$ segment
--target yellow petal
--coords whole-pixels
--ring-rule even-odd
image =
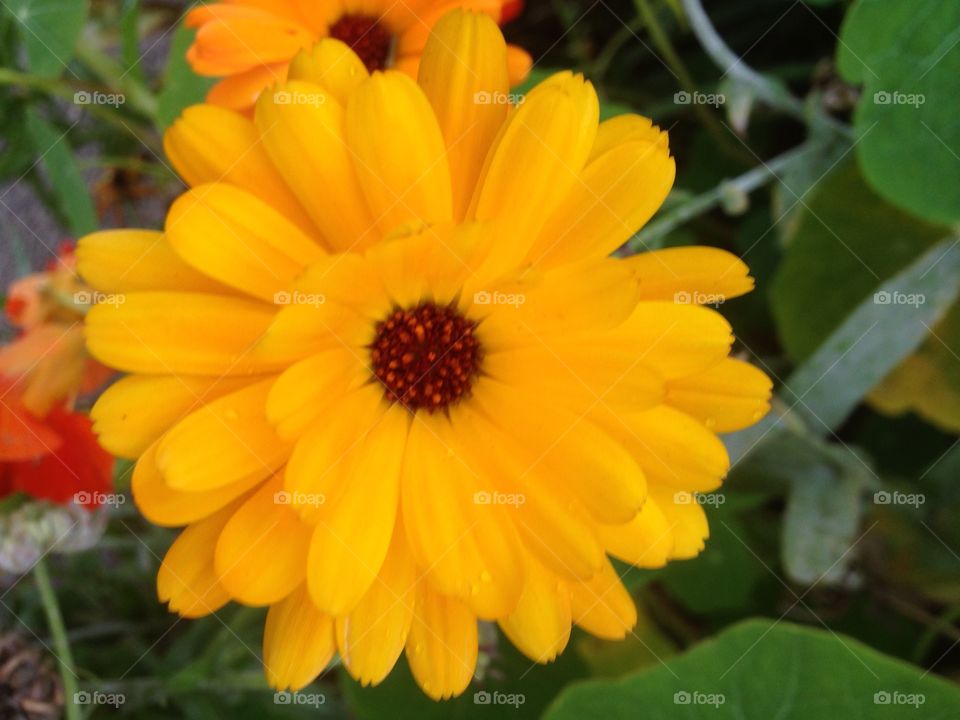
[[[641,510],[630,522],[620,525],[598,525],[598,532],[606,550],[612,555],[635,566],[646,568],[662,568],[672,556],[674,544],[673,530],[663,513],[656,503],[648,499]]]
[[[398,523],[389,551],[376,580],[353,610],[346,615],[337,618],[336,624],[338,648],[344,663],[351,676],[363,685],[375,685],[382,681],[394,666],[405,645],[413,618],[416,576],[415,568],[401,528]]]
[[[233,392],[251,383],[248,378],[200,378],[196,377],[131,375],[117,381],[101,394],[90,413],[100,444],[113,455],[128,458],[137,458],[170,427],[195,409],[227,393]]]
[[[321,417],[298,439],[287,465],[285,488],[291,495],[293,504],[304,519],[310,522],[318,522],[328,503],[333,503],[351,480],[354,466],[358,462],[364,446],[364,440],[383,418],[385,411],[383,393],[379,386],[370,385],[343,396],[337,403],[337,416],[333,421]]]
[[[633,142],[656,142],[662,133],[658,127],[654,126],[650,119],[634,114],[622,114],[604,121],[599,124],[594,144],[588,161],[592,162],[608,152],[622,145]]]
[[[671,559],[688,559],[697,556],[705,547],[705,542],[709,535],[709,528],[706,515],[701,504],[687,492],[675,492],[672,488],[651,488],[650,499],[660,508],[671,527],[674,537],[674,547],[671,555]]]
[[[275,425],[279,435],[286,439],[296,439],[318,418],[339,411],[339,401],[371,380],[372,374],[361,358],[349,349],[340,347],[316,354],[293,365],[282,374],[273,386],[267,398],[266,413],[270,422]]]
[[[580,179],[550,218],[530,253],[530,260],[539,266],[551,266],[593,257],[604,257],[621,246],[650,219],[667,197],[675,177],[675,164],[668,152],[665,133],[663,143],[630,143],[616,148],[587,165]]]
[[[623,260],[634,274],[639,284],[639,298],[647,300],[662,300],[695,305],[707,304],[714,305],[744,294],[753,289],[754,283],[744,262],[736,256],[721,249],[706,247],[679,247],[640,253]]]
[[[208,183],[225,182],[251,193],[272,207],[309,234],[315,232],[315,228],[301,205],[287,187],[265,152],[253,122],[242,114],[212,104],[205,104],[188,107],[164,134],[164,150],[171,163],[184,180],[192,187]]]
[[[718,312],[693,305],[677,304],[670,302],[640,302],[623,324],[610,332],[601,334],[591,340],[595,353],[632,353],[637,360],[654,368],[667,380],[686,376],[705,370],[726,357],[733,340],[730,324]]]
[[[272,303],[308,265],[323,256],[323,252],[317,244],[277,211],[248,192],[224,183],[214,183],[197,187],[177,198],[169,212],[166,221],[167,238],[174,249],[184,260],[202,272],[236,289]]]
[[[459,597],[480,617],[492,619],[508,614],[516,604],[522,586],[522,569],[516,535],[507,507],[482,501],[490,491],[456,450],[457,441],[446,418],[418,413],[411,428],[402,480],[401,503],[404,524],[412,551],[434,586],[443,594]]]
[[[273,319],[275,311],[265,304],[245,299],[203,294],[146,292],[127,294],[120,305],[96,305],[88,313],[85,324],[88,351],[104,364],[126,371],[146,374],[239,375],[271,371],[283,366],[283,362],[254,351],[254,347]]]
[[[197,492],[184,492],[170,488],[164,481],[156,465],[156,443],[140,457],[133,472],[131,489],[138,508],[149,521],[157,525],[174,527],[186,525],[208,517],[264,481],[268,477],[268,472],[212,490]]]
[[[649,487],[661,485],[676,489],[703,492],[717,488],[729,469],[729,458],[724,444],[701,423],[680,411],[667,406],[660,406],[649,410],[622,415],[617,422],[604,422],[604,426],[624,444],[638,461],[647,477]]]
[[[219,534],[240,503],[234,502],[216,513],[188,527],[180,533],[167,552],[158,571],[157,588],[160,601],[168,604],[170,611],[178,613],[181,617],[196,618],[215,612],[229,601],[229,595],[220,584],[214,568],[214,550]]]
[[[89,285],[104,293],[121,293],[160,290],[192,292],[229,292],[223,285],[192,268],[175,253],[161,232],[146,230],[106,230],[87,235],[79,241],[76,251],[78,271]]]
[[[363,199],[363,192],[353,168],[353,161],[344,136],[344,112],[342,106],[321,87],[295,79],[280,85],[272,92],[264,92],[256,104],[255,123],[267,153],[290,188],[307,211],[331,249],[343,251],[362,249],[378,239],[374,227],[374,220]]]
[[[269,684],[276,689],[297,691],[309,684],[321,673],[331,660],[336,649],[333,618],[321,612],[313,604],[304,585],[282,601],[272,606],[267,614],[263,643],[263,663]]]
[[[250,605],[265,605],[281,601],[301,585],[305,578],[311,529],[300,521],[296,513],[284,499],[282,474],[278,474],[259,489],[240,506],[223,529],[216,544],[215,569],[221,584],[234,600]]]
[[[623,639],[636,623],[637,617],[636,606],[610,562],[606,560],[600,572],[587,581],[569,584],[573,620],[578,626],[598,637],[614,640]]]
[[[739,360],[729,358],[700,373],[671,381],[667,386],[666,403],[703,422],[707,428],[720,433],[731,432],[745,428],[760,420],[768,412],[772,383],[766,374],[756,367]]]
[[[406,656],[412,672],[419,685],[428,696],[437,701],[458,695],[466,689],[473,675],[476,664],[478,651],[477,621],[465,604],[458,600],[444,596],[430,589],[424,581],[418,585],[414,616],[406,646]]]
[[[350,98],[346,115],[347,139],[353,154],[354,165],[369,206],[383,235],[407,223],[433,223],[451,220],[453,212],[450,173],[442,135],[432,108],[420,88],[408,77],[393,70],[366,79]]]
[[[525,569],[524,588],[517,606],[509,616],[499,621],[500,627],[513,644],[530,659],[540,663],[546,663],[555,659],[565,648],[570,636],[572,618],[569,591],[555,576],[533,560],[528,560]]]
[[[157,464],[166,482],[174,489],[188,491],[211,490],[261,473],[275,471],[285,462],[290,452],[290,445],[278,437],[266,418],[264,409],[267,395],[275,379],[271,378],[217,399],[188,416],[170,430],[160,442],[157,452]]]
[[[447,14],[435,25],[423,52],[419,72],[419,83],[433,107],[446,144],[453,187],[454,218],[460,220],[465,216],[487,153],[507,116],[510,105],[508,101],[509,81],[507,74],[506,49],[502,34],[489,16],[456,10]]]
[[[308,584],[311,596],[318,607],[336,616],[342,615],[354,608],[376,579],[389,548],[397,513],[400,469],[402,465],[410,415],[401,405],[392,405],[364,440],[362,449],[338,497],[330,500],[330,507],[325,509],[313,533],[308,563]]]
[[[575,184],[589,153],[596,132],[599,104],[592,86],[581,77],[562,72],[538,86],[507,122],[489,156],[482,174],[473,216],[480,221],[499,219],[510,239],[498,244],[487,261],[492,275],[517,267],[532,246],[550,213]]]
[[[361,82],[369,76],[366,68],[358,56],[343,42],[330,38],[325,38],[310,48],[303,50],[292,60],[288,76],[289,80],[301,80],[323,87],[340,105],[345,106],[350,95]]]

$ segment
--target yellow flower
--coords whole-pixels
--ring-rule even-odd
[[[380,683],[404,650],[414,675],[428,696],[441,699],[464,692],[476,665],[478,619],[496,621],[515,645],[535,661],[548,662],[564,649],[573,623],[603,638],[623,638],[635,622],[635,609],[608,556],[647,568],[698,554],[708,533],[704,512],[691,494],[716,489],[729,464],[716,434],[751,425],[765,413],[771,384],[757,369],[729,357],[732,330],[719,314],[694,303],[742,294],[753,287],[743,262],[723,251],[703,248],[672,249],[621,259],[607,257],[653,214],[673,185],[674,167],[663,131],[633,114],[598,123],[598,100],[590,83],[564,72],[537,86],[516,109],[503,101],[509,91],[505,43],[491,18],[459,11],[442,18],[424,51],[418,84],[399,72],[370,74],[344,45],[328,39],[294,61],[290,80],[259,98],[254,121],[212,105],[190,108],[165,138],[170,159],[192,188],[173,203],[164,232],[110,231],[86,237],[78,248],[81,271],[100,291],[123,294],[124,303],[92,309],[87,324],[88,348],[100,360],[132,374],[108,389],[92,412],[102,443],[115,454],[139,458],[133,481],[134,497],[145,516],[159,525],[187,526],[165,557],[159,576],[159,596],[185,618],[208,614],[230,601],[268,606],[263,663],[276,688],[301,688],[322,671],[336,651],[361,683]]]
[[[197,28],[195,40],[188,51],[187,58],[195,72],[201,75],[224,78],[213,87],[208,96],[208,102],[238,110],[250,110],[263,88],[286,79],[290,62],[299,51],[326,37],[341,40],[354,50],[370,71],[392,68],[416,77],[422,52],[433,24],[452,8],[460,7],[486,13],[496,21],[506,23],[520,13],[523,0],[224,0],[220,2],[202,3],[187,14],[186,25]],[[521,48],[509,46],[508,63],[512,84],[520,83],[531,69],[531,57]]]

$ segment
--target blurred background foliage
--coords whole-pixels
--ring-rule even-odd
[[[638,627],[622,644],[575,634],[566,653],[550,666],[532,666],[491,630],[483,635],[481,677],[460,700],[434,705],[417,691],[403,662],[380,688],[361,689],[339,670],[327,672],[312,689],[326,699],[319,708],[278,706],[262,680],[258,659],[262,610],[234,607],[200,621],[178,621],[157,604],[153,578],[172,533],[148,526],[129,504],[114,513],[99,549],[49,562],[84,688],[125,694],[122,708],[84,708],[93,717],[181,718],[388,717],[670,717],[759,718],[960,716],[960,499],[960,339],[958,222],[960,218],[960,3],[928,0],[528,0],[524,14],[505,29],[508,39],[529,49],[536,62],[531,84],[558,68],[575,68],[596,84],[606,116],[639,111],[667,129],[678,166],[677,185],[662,211],[622,252],[696,243],[723,247],[744,257],[757,280],[757,292],[722,306],[738,337],[736,352],[765,368],[776,381],[775,411],[761,425],[727,439],[735,467],[717,499],[707,506],[713,535],[701,557],[653,572],[621,568],[641,610]],[[183,2],[144,0],[3,0],[0,18],[0,276],[3,284],[50,259],[60,241],[106,225],[160,226],[166,207],[182,186],[162,158],[161,132],[186,105],[201,100],[210,82],[192,75],[183,58],[191,36],[179,26]],[[11,576],[2,581],[3,631],[31,629],[50,645],[34,585]],[[723,706],[678,706],[675,692],[723,693]],[[523,706],[476,704],[473,692],[522,693]],[[882,692],[923,693],[923,708],[874,700]],[[123,94],[123,104],[84,104],[82,93]],[[116,471],[121,489],[129,484],[128,464]]]

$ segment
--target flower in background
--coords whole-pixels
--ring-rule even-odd
[[[433,24],[452,7],[465,7],[487,13],[497,22],[507,23],[522,11],[522,0],[415,0],[411,1],[379,0],[367,1],[351,0],[228,0],[215,3],[203,3],[189,12],[185,24],[197,28],[196,39],[186,55],[194,71],[201,75],[224,78],[210,92],[208,102],[238,110],[250,109],[264,87],[286,79],[290,63],[300,50],[313,45],[320,38],[330,37],[342,41],[353,49],[369,71],[394,68],[416,78],[421,55]],[[511,81],[515,84],[523,80],[531,66],[530,56],[518,47],[509,46],[508,55]],[[316,62],[304,55],[298,63]]]
[[[573,624],[603,638],[624,638],[636,621],[636,609],[609,558],[648,568],[699,554],[709,533],[698,494],[718,488],[730,462],[717,434],[750,426],[767,412],[771,383],[758,369],[729,357],[733,336],[722,315],[697,303],[716,303],[753,289],[747,268],[737,257],[712,248],[677,248],[622,258],[609,256],[654,214],[670,190],[675,172],[665,133],[641,116],[625,115],[600,123],[597,93],[582,77],[564,71],[542,82],[518,106],[508,101],[507,45],[491,18],[456,10],[439,21],[423,52],[418,84],[400,72],[373,73],[341,42],[327,38],[292,62],[289,81],[260,96],[253,119],[213,106],[192,107],[166,134],[169,158],[192,188],[172,205],[164,233],[136,230],[99,232],[82,240],[78,252],[81,274],[102,293],[123,293],[124,305],[94,307],[87,318],[87,347],[102,362],[132,374],[107,389],[92,412],[101,442],[116,455],[137,458],[133,494],[145,517],[162,526],[186,526],[168,551],[158,575],[159,597],[184,618],[213,613],[230,600],[267,607],[263,662],[270,682],[279,689],[306,686],[338,651],[348,671],[364,685],[383,681],[403,651],[422,690],[437,700],[464,692],[478,663],[478,620],[493,620],[532,661],[550,662],[566,647]]]
[[[58,504],[76,503],[93,508],[112,485],[112,459],[96,442],[88,416],[72,410],[77,396],[96,389],[103,384],[112,371],[90,358],[84,347],[82,327],[83,315],[92,300],[91,292],[77,278],[72,245],[65,245],[46,271],[22,278],[9,288],[5,309],[9,320],[20,332],[16,339],[0,348],[0,499],[19,493]]]

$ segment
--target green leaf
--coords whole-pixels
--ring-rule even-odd
[[[57,77],[64,72],[72,58],[77,41],[82,31],[88,12],[88,2],[84,0],[8,0],[4,5],[17,21],[29,68],[35,74],[47,77]]]
[[[907,3],[884,0],[859,0],[845,19],[838,48],[838,65],[845,79],[865,86],[853,120],[859,142],[857,152],[867,180],[889,201],[928,220],[950,224],[960,219],[960,125],[956,121],[956,106],[960,91],[960,3],[941,0],[913,0]]]
[[[663,665],[616,681],[587,681],[565,689],[544,715],[545,720],[580,720],[584,718],[664,720],[688,719],[723,720],[809,720],[813,718],[844,718],[848,720],[886,720],[953,717],[960,702],[960,687],[880,653],[855,640],[821,630],[766,620],[752,620],[737,625]]]
[[[121,37],[121,54],[122,64],[126,71],[135,80],[142,83],[144,79],[141,63],[141,54],[139,46],[138,23],[140,16],[140,0],[122,0],[121,14],[119,22]]]
[[[62,214],[71,233],[76,237],[92,232],[98,227],[97,218],[87,185],[80,171],[67,138],[69,131],[62,132],[39,115],[32,107],[27,113],[28,120],[27,129],[34,150],[45,172],[46,177],[58,203],[58,209]]]
[[[164,77],[164,85],[158,97],[157,123],[161,131],[173,123],[185,108],[203,101],[214,80],[196,75],[190,67],[186,59],[186,52],[193,40],[194,31],[181,26],[173,36]]]

